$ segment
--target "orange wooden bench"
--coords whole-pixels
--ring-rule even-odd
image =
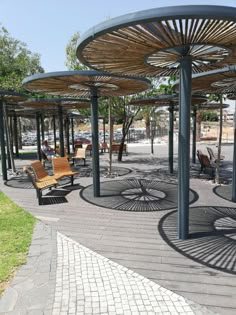
[[[67,158],[68,157],[60,157],[52,159],[53,175],[55,178],[60,179],[64,177],[71,177],[71,185],[73,185],[74,180],[74,176],[79,174],[79,172],[77,171],[72,171],[70,164]]]
[[[50,177],[50,178],[45,180],[39,181],[37,181],[34,177],[32,173],[29,169],[29,168],[25,166],[23,169],[23,170],[27,175],[36,190],[38,200],[38,204],[41,205],[42,205],[42,191],[46,189],[52,189],[50,188],[55,187],[59,184],[58,183],[55,179]]]

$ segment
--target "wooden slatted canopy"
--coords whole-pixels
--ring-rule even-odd
[[[192,80],[192,90],[195,91],[199,91],[207,93],[226,94],[230,94],[235,93],[236,89],[236,66],[231,66],[221,69],[217,69],[215,70],[202,73],[201,74],[193,75]]]
[[[77,98],[71,99],[73,98],[54,98],[52,99],[31,99],[24,102],[21,102],[20,105],[24,107],[28,107],[35,108],[35,110],[45,110],[43,111],[52,110],[57,110],[58,106],[59,105],[68,110],[71,109],[83,109],[90,108],[90,100],[86,99],[81,99]]]
[[[132,100],[129,104],[135,106],[151,106],[162,107],[167,106],[176,105],[176,99],[175,95],[159,95],[155,96],[149,97],[137,99]]]
[[[205,103],[197,105],[197,108],[201,110],[218,110],[222,108],[223,109],[225,109],[229,107],[231,105],[223,103],[221,104],[222,103],[217,103],[207,102],[209,103]]]
[[[106,73],[89,70],[87,71],[67,71],[33,75],[23,80],[23,86],[26,90],[54,95],[63,95],[69,97],[73,97],[77,96],[86,98],[91,96],[91,89],[96,88],[99,96],[118,96],[138,93],[150,88],[150,81],[146,79],[111,75]]]
[[[143,76],[154,76],[159,75],[163,76],[178,75],[181,57],[189,55],[192,59],[192,71],[196,73],[222,66],[236,63],[236,8],[220,6],[203,6],[197,5],[191,6],[182,6],[158,8],[136,12],[112,19],[94,26],[83,35],[79,40],[77,50],[77,56],[80,61],[92,68],[118,74],[136,75]]]
[[[175,95],[158,95],[153,97],[149,97],[141,99],[136,99],[130,102],[130,105],[139,106],[156,106],[160,107],[169,106],[178,106],[179,102],[179,96],[174,94]],[[201,104],[206,102],[207,101],[207,97],[202,95],[192,95],[192,100],[191,98],[192,104],[192,105],[197,104]]]
[[[7,104],[12,105],[16,105],[20,102],[24,101],[28,99],[28,97],[20,93],[14,92],[15,91],[0,90],[0,100],[4,101]]]

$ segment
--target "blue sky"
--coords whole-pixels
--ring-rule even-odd
[[[109,18],[136,11],[158,7],[174,5],[191,5],[195,4],[220,5],[231,6],[236,7],[236,0],[226,0],[222,1],[212,0],[187,0],[183,1],[175,0],[167,0],[163,1],[151,0],[83,0],[41,0],[37,1],[31,0],[0,0],[0,22],[9,32],[13,37],[26,43],[29,49],[33,52],[41,54],[41,63],[46,72],[66,70],[65,63],[66,58],[65,51],[66,46],[73,34],[79,31],[81,35],[89,28]]]

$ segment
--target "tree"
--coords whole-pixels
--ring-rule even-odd
[[[66,47],[66,61],[65,63],[68,70],[85,70],[90,68],[86,66],[79,62],[76,55],[76,51],[78,39],[80,38],[80,34],[81,33],[77,32],[71,38],[69,42]]]
[[[169,77],[167,81],[168,82],[164,81],[164,78],[159,78],[158,80],[154,79],[151,80],[152,84],[154,88],[143,93],[138,95],[142,95],[142,98],[149,97],[154,97],[160,95],[170,95],[174,94],[173,83],[173,82],[175,78],[173,77]],[[146,134],[146,138],[150,140],[151,132],[151,128],[150,130],[151,122],[150,123],[151,116],[151,112],[153,112],[153,107],[146,106],[140,109],[138,116],[143,118],[145,120]]]
[[[207,110],[205,110],[201,112],[202,120],[203,121],[211,121],[215,122],[218,121],[218,113],[215,111]]]
[[[44,72],[44,70],[40,64],[40,56],[37,54],[32,52],[28,49],[26,44],[18,40],[11,37],[7,30],[2,26],[0,26],[0,88],[9,90],[20,91],[22,82],[23,79],[28,76],[40,72]]]

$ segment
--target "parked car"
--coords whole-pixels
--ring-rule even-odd
[[[78,144],[89,144],[92,142],[88,139],[83,137],[79,137],[75,139],[74,143],[75,145]]]

